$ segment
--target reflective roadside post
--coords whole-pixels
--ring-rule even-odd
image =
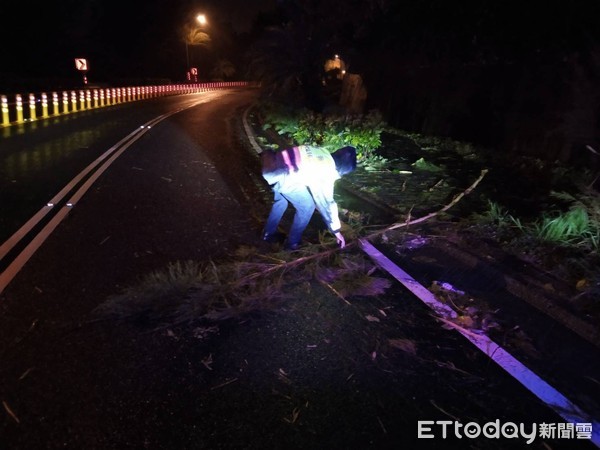
[[[29,99],[29,120],[33,121],[37,119],[36,110],[36,99],[34,94],[30,93],[28,97]]]
[[[10,122],[9,115],[8,99],[6,95],[2,95],[0,98],[1,98],[2,119],[2,125],[5,126],[9,125]]]
[[[57,92],[52,92],[52,98],[53,114],[54,116],[58,116],[59,114],[59,97]]]

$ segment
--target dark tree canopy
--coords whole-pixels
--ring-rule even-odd
[[[278,13],[271,15],[270,26],[249,54],[250,74],[259,79],[270,93],[282,95],[287,99],[300,99],[317,111],[323,106],[323,63],[334,54],[340,54],[349,72],[362,75],[368,91],[367,107],[380,109],[391,123],[406,129],[473,140],[486,145],[493,143],[517,150],[538,146],[549,158],[562,157],[587,141],[595,142],[600,114],[598,103],[599,94],[594,82],[600,70],[600,29],[597,25],[600,3],[595,0],[568,2],[469,0],[454,3],[443,0],[418,0],[403,2],[391,0],[280,0]]]

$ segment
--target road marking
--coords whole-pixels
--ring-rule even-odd
[[[107,157],[113,154],[83,185],[56,214],[28,244],[0,275],[0,294],[55,229],[61,221],[65,218],[72,207],[89,188],[92,184],[108,167],[119,156],[132,144],[150,129],[146,127],[134,131],[98,158],[66,185],[53,199],[50,203],[54,205],[76,186],[82,179]],[[43,208],[6,242],[11,242],[6,246],[7,252],[22,239],[47,213],[56,207],[48,207]]]
[[[184,107],[157,117],[142,125],[106,151],[75,177],[57,194],[4,243],[0,247],[0,261],[17,245],[21,242],[26,235],[51,211],[57,211],[54,216],[12,261],[0,275],[0,295],[27,262],[56,228],[92,185],[123,152],[152,128],[156,124],[169,117],[184,110],[206,102],[206,98]],[[61,208],[56,207],[64,198],[71,191],[85,179],[94,169],[96,170]]]
[[[16,232],[6,241],[0,247],[0,261],[19,243],[21,239],[35,227],[85,176],[86,176],[101,162],[105,159],[134,135],[140,132],[140,130],[136,130],[124,138],[91,163],[81,172],[75,177],[57,194],[43,207],[33,216]]]
[[[592,435],[591,442],[600,448],[600,423],[569,400],[492,340],[486,335],[479,335],[460,328],[454,328],[458,331],[479,349],[524,386],[553,410],[570,423],[592,423]],[[408,289],[439,316],[444,319],[457,317],[456,311],[437,300],[433,294],[383,254],[367,240],[359,239],[360,248],[380,266]],[[247,120],[248,107],[243,117],[245,131],[255,151],[259,154],[263,151],[257,143]]]
[[[454,328],[497,364],[564,419],[571,423],[592,423],[592,434],[591,441],[600,448],[600,422],[585,412],[528,368],[486,335],[473,332],[458,327]],[[420,284],[388,258],[369,242],[365,239],[359,239],[361,249],[382,268],[405,286],[418,298],[432,309],[438,315],[446,320],[449,307],[437,300],[433,294]]]

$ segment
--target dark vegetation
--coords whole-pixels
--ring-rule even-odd
[[[341,139],[356,145],[361,156],[358,173],[351,177],[354,186],[394,207],[403,221],[426,215],[448,202],[473,181],[481,170],[488,169],[489,174],[473,196],[452,209],[443,219],[453,221],[456,229],[492,243],[562,280],[576,292],[567,301],[583,316],[597,318],[600,311],[600,213],[600,196],[592,186],[596,174],[556,163],[552,164],[531,157],[509,158],[469,143],[411,133],[393,128],[381,121],[381,117],[373,112],[363,116],[324,116],[304,111],[295,116],[285,109],[278,109],[268,105],[262,110],[266,132],[273,130],[286,138],[288,144],[309,143],[335,149]],[[263,145],[279,146],[265,141]]]
[[[265,29],[248,52],[248,75],[261,82],[262,96],[254,124],[267,132],[263,147],[313,143],[333,150],[347,144],[357,146],[363,178],[355,177],[358,187],[378,196],[380,190],[396,191],[398,200],[393,206],[406,217],[423,215],[448,202],[458,190],[469,185],[481,169],[490,170],[475,199],[463,203],[450,219],[473,235],[489,240],[558,277],[577,292],[569,301],[577,306],[581,314],[595,316],[599,311],[600,277],[600,198],[597,192],[600,158],[597,153],[599,94],[591,80],[600,68],[600,47],[590,14],[592,3],[554,5],[481,2],[444,3],[432,1],[407,3],[376,1],[342,3],[329,1],[284,1],[272,14],[261,16],[256,26]],[[351,113],[339,105],[343,83],[340,70],[325,72],[325,61],[340,53],[348,71],[362,76],[368,94],[361,113]],[[409,197],[407,185],[418,179],[432,186]],[[431,193],[440,191],[440,198],[433,198]],[[379,180],[384,173],[388,183]]]
[[[11,44],[0,72],[3,93],[80,87],[81,75],[74,70],[72,58],[85,56],[90,60],[89,82],[100,85],[149,84],[185,81],[186,43],[191,63],[199,65],[199,79],[251,79],[260,81],[267,96],[283,100],[288,105],[303,105],[318,113],[331,107],[325,94],[341,89],[340,68],[324,74],[324,63],[338,53],[348,74],[360,75],[366,89],[365,112],[376,108],[390,125],[403,130],[471,142],[508,155],[525,155],[551,162],[556,160],[585,167],[599,167],[598,159],[585,146],[598,150],[599,106],[600,34],[597,21],[599,7],[596,1],[563,2],[469,1],[455,3],[432,0],[401,2],[390,0],[339,1],[288,0],[273,2],[273,8],[256,16],[251,30],[235,30],[230,19],[242,13],[205,5],[210,21],[208,46],[184,34],[196,7],[188,2],[175,5],[134,1],[129,7],[137,13],[113,14],[119,6],[113,1],[95,4],[68,2],[60,7],[44,4],[29,24],[36,33],[19,32],[17,40],[11,27],[2,27],[0,35]],[[48,39],[51,50],[44,51],[46,42],[38,36],[49,36],[56,30],[61,30],[60,38]],[[26,6],[18,4],[14,16],[27,16]]]
[[[421,2],[371,1],[341,3],[327,0],[321,2],[299,1],[282,2],[282,7],[250,54],[250,74],[259,78],[269,97],[282,99],[288,105],[297,102],[319,112],[328,106],[322,87],[324,62],[338,53],[345,64],[347,72],[361,75],[367,90],[366,110],[377,109],[393,127],[428,135],[443,136],[492,148],[508,155],[526,155],[549,161],[577,162],[599,166],[586,147],[598,145],[599,93],[595,79],[600,69],[600,48],[598,30],[594,18],[599,7],[592,0],[568,4],[561,2],[469,2],[452,3],[429,0]]]
[[[356,184],[374,196],[395,188],[403,194],[393,206],[404,215],[426,213],[448,202],[451,190],[466,187],[483,167],[491,169],[476,201],[464,202],[456,213],[462,225],[554,273],[578,290],[574,301],[594,310],[598,308],[599,284],[600,201],[598,195],[600,167],[600,92],[596,81],[600,68],[600,39],[596,21],[597,3],[591,0],[573,3],[471,1],[454,3],[432,0],[409,2],[378,0],[341,2],[336,1],[285,0],[269,12],[260,14],[249,32],[238,35],[222,17],[211,22],[210,42],[187,40],[174,30],[143,34],[127,42],[127,47],[153,49],[150,57],[125,55],[134,66],[119,64],[116,48],[124,43],[117,34],[103,40],[104,27],[90,24],[109,13],[102,5],[84,17],[86,26],[67,28],[75,52],[78,44],[87,42],[94,62],[92,76],[113,83],[147,84],[159,79],[178,81],[166,68],[179,73],[186,41],[193,61],[201,59],[206,66],[199,79],[245,78],[260,81],[262,95],[256,123],[288,143],[310,143],[334,149],[349,144],[357,147],[363,171]],[[347,79],[344,75],[358,75],[366,88],[361,110],[351,112],[339,103]],[[434,188],[420,198],[407,198],[408,172],[431,173]],[[171,19],[181,24],[192,8],[183,7],[167,11]],[[40,78],[35,82],[3,74],[7,83],[39,88]],[[326,62],[338,54],[343,64],[327,71]],[[433,202],[430,195],[446,185],[445,196]],[[158,25],[155,5],[144,20]],[[377,178],[384,174],[398,177],[388,185]],[[26,74],[34,78],[45,64],[39,64]],[[60,78],[61,69],[45,82]],[[275,141],[266,140],[263,145],[276,145]],[[62,82],[50,84],[59,89]]]
[[[579,292],[572,301],[597,311],[600,296],[598,247],[600,242],[599,150],[600,92],[593,81],[600,71],[600,39],[593,17],[598,5],[586,1],[575,4],[531,2],[526,4],[514,2],[394,2],[385,0],[361,2],[283,2],[280,10],[271,19],[271,25],[249,54],[250,73],[261,81],[263,90],[262,121],[265,127],[286,138],[288,143],[309,143],[334,148],[350,142],[358,148],[363,166],[372,177],[383,172],[395,172],[402,183],[402,174],[416,167],[437,174],[439,180],[455,179],[473,167],[491,169],[476,202],[463,205],[460,214],[463,225],[483,237],[559,276]],[[334,72],[325,73],[324,62],[339,53],[348,73],[359,74],[367,91],[362,111],[351,113],[339,105],[343,84]],[[398,207],[406,213],[432,210],[425,196]]]
[[[563,280],[577,294],[566,299],[580,315],[597,320],[600,315],[600,200],[597,190],[598,91],[591,81],[599,68],[599,50],[591,2],[555,5],[538,2],[466,2],[369,0],[348,1],[279,1],[280,8],[256,24],[269,27],[248,54],[248,74],[261,83],[262,99],[253,113],[254,128],[263,132],[262,147],[312,143],[332,149],[351,143],[359,149],[360,165],[349,181],[354,187],[386,202],[397,214],[398,226],[446,207],[486,168],[486,178],[468,198],[438,217],[432,232],[461,235],[499,246]],[[263,440],[248,446],[248,437],[262,434],[276,445],[298,437],[295,448],[340,445],[352,448],[402,442],[402,432],[414,429],[415,419],[434,415],[488,418],[498,410],[514,414],[522,399],[494,372],[480,373],[478,355],[457,350],[456,341],[430,325],[430,316],[397,293],[355,245],[357,238],[378,232],[361,211],[344,210],[344,232],[352,246],[340,253],[327,233],[294,255],[269,248],[242,247],[227,261],[175,262],[99,305],[96,317],[126,321],[158,332],[139,340],[139,327],[132,328],[138,342],[173,343],[181,353],[173,355],[188,363],[175,383],[171,377],[159,389],[186,387],[174,397],[182,417],[198,418],[191,427],[164,402],[157,406],[161,420],[151,420],[149,436],[168,429],[176,442],[198,436],[203,445],[265,448]],[[503,337],[529,343],[516,327],[502,329],[488,309],[433,285],[433,292],[462,311],[455,325],[466,328],[498,328]],[[341,54],[349,73],[360,74],[368,92],[363,112],[350,114],[340,106],[341,72],[325,73],[323,63],[335,53]],[[109,378],[127,394],[115,402],[124,405],[140,380],[109,370]],[[384,235],[400,247],[423,238],[425,231],[406,227],[402,233]],[[158,372],[177,373],[160,358],[169,353],[150,348]],[[109,336],[129,329],[108,321]],[[232,68],[224,58],[219,76],[230,77]],[[149,410],[146,391],[134,403]],[[488,441],[485,448],[507,448],[506,442]],[[105,369],[106,361],[94,354],[92,362]],[[147,361],[138,371],[156,367]]]

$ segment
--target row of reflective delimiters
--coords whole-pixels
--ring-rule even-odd
[[[13,123],[22,123],[40,118],[46,118],[63,114],[127,102],[162,96],[206,91],[221,88],[247,86],[249,82],[232,82],[203,83],[168,85],[113,88],[56,92],[36,94],[31,93],[27,96],[16,94],[13,103],[9,103],[8,96],[4,95],[0,96],[1,126],[7,126]],[[10,109],[13,105],[15,109],[15,120],[11,121]],[[26,118],[25,110],[29,111]],[[41,111],[37,105],[41,104]]]

